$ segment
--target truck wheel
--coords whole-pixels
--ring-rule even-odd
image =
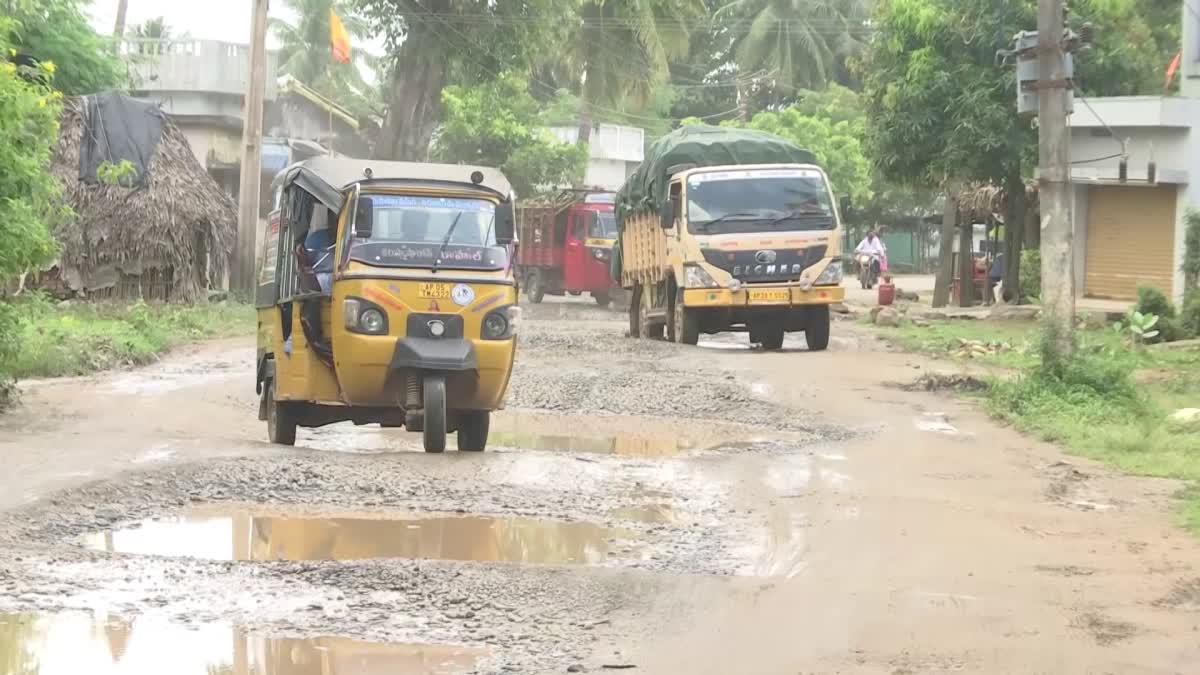
[[[761,345],[764,350],[775,351],[782,349],[785,335],[783,324],[769,326],[763,329],[761,335]]]
[[[671,321],[668,331],[670,341],[693,346],[698,343],[699,333],[699,317],[696,311],[687,309],[684,305],[682,288],[676,292],[669,312]]]
[[[423,440],[424,448],[427,453],[442,453],[446,448],[447,422],[445,375],[432,374],[425,377],[424,382],[424,411]]]
[[[526,292],[529,298],[533,303],[537,304],[543,301],[545,293],[545,284],[540,270],[533,270],[529,275],[527,283]]]
[[[611,302],[611,296],[606,292],[592,292],[592,296],[598,306],[606,308]]]
[[[805,332],[806,342],[810,351],[822,351],[828,348],[830,334],[830,315],[828,306],[823,305],[809,308]]]
[[[662,339],[664,325],[652,323],[649,318],[649,314],[653,306],[653,293],[651,289],[643,287],[641,292],[639,306],[639,317],[638,322],[640,330],[640,337],[647,339]]]
[[[486,411],[467,411],[460,414],[459,419],[457,437],[457,446],[459,451],[466,452],[481,452],[485,450],[489,433],[490,421],[490,413]]]
[[[292,403],[276,401],[274,397],[274,381],[268,383],[264,394],[266,401],[268,436],[270,443],[291,446],[295,445],[298,424]]]

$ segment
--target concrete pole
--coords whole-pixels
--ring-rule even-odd
[[[128,4],[128,0],[118,0],[118,5],[114,29],[114,37],[118,39],[122,38],[125,32]]]
[[[261,177],[261,153],[263,129],[263,113],[265,90],[265,46],[269,0],[254,0],[251,26],[250,71],[244,107],[243,150],[241,157],[237,238],[233,255],[231,290],[245,294],[254,291],[254,263]]]
[[[1041,210],[1041,235],[1042,301],[1044,321],[1059,355],[1068,355],[1072,352],[1075,317],[1075,285],[1073,241],[1072,191],[1070,171],[1070,139],[1067,124],[1067,86],[1063,38],[1064,26],[1064,0],[1038,0],[1039,115],[1039,191]]]

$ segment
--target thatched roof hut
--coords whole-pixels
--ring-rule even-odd
[[[75,215],[54,233],[61,247],[58,265],[63,281],[76,293],[92,297],[143,298],[148,300],[189,301],[204,297],[206,290],[224,280],[236,234],[236,206],[196,159],[182,131],[163,115],[161,136],[149,160],[144,181],[137,187],[81,181],[81,150],[88,125],[86,100],[76,98],[65,101],[58,144],[51,169],[62,185],[66,201]]]

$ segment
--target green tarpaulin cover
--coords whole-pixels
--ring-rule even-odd
[[[619,228],[623,228],[623,221],[627,214],[657,209],[666,195],[669,178],[668,170],[675,166],[688,164],[702,166],[788,163],[816,163],[812,153],[774,134],[752,130],[702,125],[683,127],[655,141],[648,149],[641,165],[625,182],[617,196],[617,217]]]

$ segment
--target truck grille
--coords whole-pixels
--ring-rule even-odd
[[[729,251],[707,249],[703,251],[706,262],[729,273],[735,278],[746,283],[780,282],[797,279],[804,270],[816,264],[826,256],[828,245],[818,245],[812,247],[796,249],[776,249]]]

